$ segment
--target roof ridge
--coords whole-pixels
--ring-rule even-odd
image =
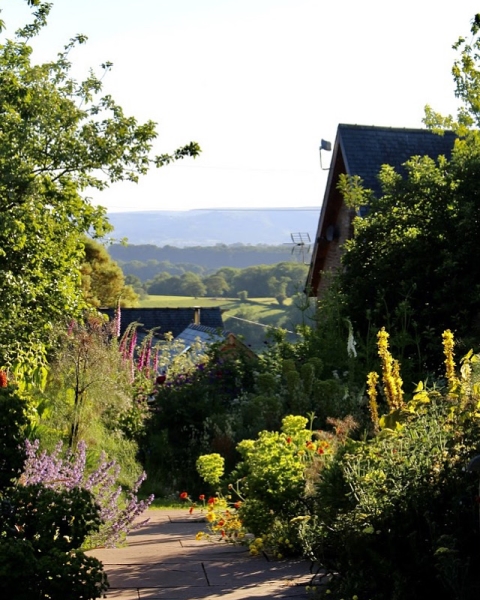
[[[441,135],[428,128],[424,127],[412,128],[414,127],[394,127],[390,126],[368,125],[357,124],[339,123],[338,128],[346,129],[345,128],[369,130],[378,130],[400,132],[412,132],[431,133],[437,135]],[[450,134],[454,134],[454,132],[450,130],[444,130],[444,133]]]

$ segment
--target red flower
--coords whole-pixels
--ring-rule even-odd
[[[186,499],[188,498],[188,494],[187,492],[183,492],[180,494],[180,498],[182,499]]]
[[[324,449],[320,447],[317,449],[317,453],[319,454],[323,454],[324,453]]]
[[[290,444],[292,440],[292,439],[291,437],[287,437],[286,440],[287,443]]]
[[[192,514],[194,509],[193,505],[191,508],[190,506],[189,513],[190,514]]]
[[[224,535],[226,535],[224,530],[221,530],[221,536],[224,537],[226,536]]]
[[[223,526],[225,523],[226,522],[222,519],[216,524],[220,527],[224,527]]]
[[[199,500],[202,501],[206,500],[205,499],[205,495],[203,494],[202,494],[199,496]]]
[[[241,503],[242,502],[238,501],[234,504],[234,508],[239,509],[241,505]]]
[[[215,502],[215,498],[211,497],[208,500],[208,504],[214,504]]]
[[[4,370],[0,370],[0,388],[8,387],[7,386],[7,375]]]

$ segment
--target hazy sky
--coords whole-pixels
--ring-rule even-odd
[[[78,77],[109,59],[115,65],[105,80],[105,91],[112,94],[128,113],[142,120],[151,119],[158,123],[157,152],[167,152],[190,141],[198,141],[203,151],[200,157],[153,171],[138,184],[120,183],[93,198],[112,212],[127,210],[178,210],[198,208],[271,207],[319,207],[323,198],[327,172],[320,169],[318,146],[323,138],[333,143],[338,123],[421,128],[424,105],[429,104],[444,114],[455,110],[451,67],[456,54],[451,47],[460,35],[468,37],[471,20],[479,8],[477,0],[466,0],[441,4],[436,0],[405,0],[395,3],[382,0],[123,0],[54,0],[48,27],[34,44],[37,61],[51,58],[76,33],[85,33],[90,40],[72,55]],[[8,36],[25,21],[29,12],[25,0],[0,0]],[[324,166],[328,165],[329,155],[324,153]]]

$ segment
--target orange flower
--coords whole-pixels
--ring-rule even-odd
[[[317,449],[317,453],[321,455],[322,454],[324,453],[324,449],[320,447]]]
[[[182,492],[180,495],[180,499],[187,499],[188,497],[188,493],[186,492]]]
[[[241,505],[241,503],[242,502],[238,501],[234,504],[234,508],[239,509]]]
[[[8,382],[7,378],[7,374],[2,370],[0,370],[0,388],[7,387]]]
[[[226,522],[222,519],[216,524],[220,527],[223,527],[225,523]]]

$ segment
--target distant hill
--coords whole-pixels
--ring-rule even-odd
[[[233,245],[216,244],[215,246],[202,246],[174,247],[169,245],[160,247],[150,244],[112,244],[108,249],[113,259],[119,263],[125,275],[131,274],[137,276],[142,280],[152,279],[158,272],[168,272],[172,275],[180,275],[186,271],[190,271],[201,274],[214,271],[224,267],[244,268],[256,265],[271,265],[283,262],[301,262],[303,258],[308,263],[311,255],[307,253],[302,258],[297,251],[293,254],[290,246],[244,245],[238,243]]]
[[[290,233],[308,233],[313,241],[316,232],[320,210],[300,208],[286,209],[224,210],[156,211],[111,213],[107,215],[115,229],[113,235],[118,240],[127,237],[130,244],[152,244],[158,246],[172,245],[177,247],[198,246],[213,246],[217,244],[253,244],[279,245],[291,242]]]

